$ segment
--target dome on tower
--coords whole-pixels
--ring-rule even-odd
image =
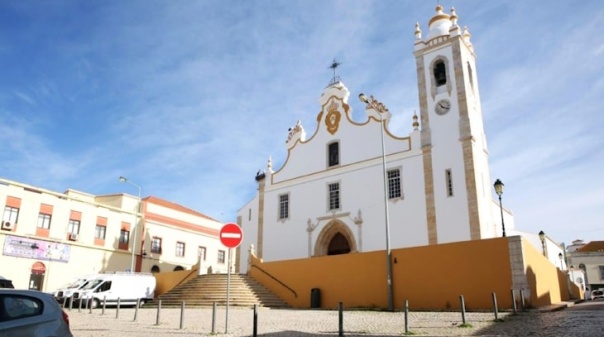
[[[429,32],[426,38],[426,42],[436,37],[444,35],[449,35],[449,31],[452,25],[451,20],[451,16],[443,12],[443,8],[441,5],[437,5],[436,10],[436,14],[430,19],[429,24]]]

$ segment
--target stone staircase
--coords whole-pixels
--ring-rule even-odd
[[[179,307],[184,300],[186,307],[212,306],[214,302],[218,305],[226,305],[227,289],[227,274],[209,274],[198,276],[178,286],[145,305],[146,306],[158,306],[158,300],[162,300],[162,307]],[[287,304],[263,286],[246,275],[235,274],[231,274],[230,278],[229,299],[229,305],[238,306],[247,306],[252,307],[255,303],[259,306],[283,308],[287,307]]]

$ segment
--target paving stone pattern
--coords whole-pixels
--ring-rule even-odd
[[[510,312],[498,313],[503,322],[494,322],[494,313],[466,313],[466,321],[473,327],[460,327],[462,320],[461,314],[453,312],[409,312],[409,331],[418,336],[586,336],[604,336],[604,316],[602,311],[585,310],[581,311],[559,310],[550,312],[528,311],[514,315]],[[156,326],[157,309],[139,309],[136,322],[134,320],[135,308],[121,308],[117,319],[115,309],[106,309],[103,316],[100,309],[96,309],[91,313],[85,309],[68,311],[72,330],[75,337],[121,336],[128,337],[169,336],[185,337],[194,336],[209,336],[212,332],[212,308],[185,308],[183,323],[184,329],[180,329],[180,309],[172,308],[162,308],[160,316],[160,324]],[[339,316],[337,311],[319,310],[301,310],[258,308],[258,336],[338,336]],[[344,311],[343,318],[344,336],[356,337],[365,336],[404,336],[404,312],[358,311]],[[215,333],[220,336],[253,336],[253,309],[240,307],[229,307],[228,331],[225,335],[226,307],[219,307],[216,311]]]

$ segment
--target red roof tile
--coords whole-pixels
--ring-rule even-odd
[[[587,252],[593,252],[604,251],[604,241],[592,241],[581,247],[576,250],[576,252],[586,253]]]

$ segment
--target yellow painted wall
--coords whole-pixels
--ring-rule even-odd
[[[568,276],[566,272],[559,269],[544,257],[541,252],[529,243],[523,240],[524,259],[526,266],[526,274],[530,289],[533,290],[531,298],[531,305],[534,307],[539,307],[563,301],[567,301],[571,299],[571,293],[575,299],[580,299],[584,298],[579,288],[568,280]]]
[[[198,276],[197,267],[193,267],[193,270],[186,270],[156,273],[154,275],[156,279],[156,288],[155,295],[156,297],[168,292],[178,285]]]
[[[511,308],[512,275],[507,237],[484,240],[479,240],[392,250],[393,291],[395,308],[402,308],[405,298],[413,310],[459,309],[459,296],[463,294],[467,310],[477,309],[488,310],[492,309],[492,292],[497,293],[498,307]],[[386,251],[376,251],[305,259],[265,262],[253,257],[249,275],[268,288],[294,308],[310,308],[311,289],[319,288],[321,292],[321,308],[337,308],[339,301],[346,307],[387,308],[386,263]],[[542,306],[565,299],[561,295],[561,289],[568,289],[565,273],[559,272],[528,243],[523,240],[529,285],[536,296],[532,298],[534,306]],[[274,279],[278,280],[294,291],[289,290]]]

